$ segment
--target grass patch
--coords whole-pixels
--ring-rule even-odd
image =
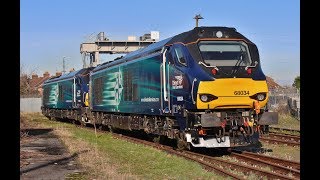
[[[37,114],[25,114],[19,115],[27,118],[29,123],[36,127],[54,128],[54,132],[58,134],[67,146],[71,153],[85,151],[85,152],[79,154],[79,158],[80,164],[88,171],[84,174],[79,175],[88,179],[172,179],[225,179],[225,178],[206,171],[198,164],[187,160],[183,158],[176,157],[150,147],[146,147],[142,145],[136,144],[113,138],[110,134],[98,133],[96,138],[95,132],[87,129],[78,128],[71,124],[48,120],[48,119],[39,113]]]
[[[279,114],[279,120],[277,125],[272,125],[272,127],[287,128],[292,129],[296,129],[300,130],[300,121],[293,117],[293,116],[286,114]]]
[[[72,129],[75,137],[90,143],[92,146],[96,146],[100,151],[105,153],[110,159],[110,163],[115,164],[120,164],[124,168],[119,169],[121,173],[129,173],[137,175],[137,176],[149,179],[170,178],[177,179],[210,179],[216,177],[211,173],[209,173],[202,169],[200,165],[175,156],[169,155],[161,151],[154,149],[150,147],[146,147],[142,145],[132,143],[119,139],[115,139],[109,134],[99,134],[99,138],[96,138],[94,132],[84,129]]]
[[[76,173],[67,174],[65,178],[67,180],[76,180],[74,179],[81,180],[86,180],[87,179],[85,173],[81,172],[74,172]]]
[[[74,127],[72,124],[66,123],[61,122],[53,120],[49,120],[48,118],[44,116],[40,113],[20,113],[20,119],[24,119],[24,126],[38,128],[52,128],[69,127]]]
[[[265,180],[269,179],[266,177],[262,177],[253,173],[250,173],[246,178],[245,176],[246,179],[251,180],[255,180],[260,179]]]
[[[272,157],[277,157],[289,160],[297,161],[300,162],[300,147],[298,146],[294,147],[285,145],[286,144],[274,144],[262,142],[263,148],[272,149],[272,152],[266,152],[265,155],[274,156]]]

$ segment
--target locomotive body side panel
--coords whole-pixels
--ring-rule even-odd
[[[115,112],[122,113],[146,114],[148,115],[161,115],[161,79],[160,75],[161,55],[159,55],[146,57],[139,60],[121,64],[96,72],[91,75],[92,107],[93,111]]]
[[[58,83],[50,83],[52,84],[44,85],[43,88],[43,96],[42,103],[43,107],[48,108],[57,108],[58,96]]]

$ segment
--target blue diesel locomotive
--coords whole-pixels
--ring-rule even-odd
[[[58,117],[74,119],[86,123],[94,123],[98,125],[105,125],[111,128],[116,128],[132,130],[140,130],[157,135],[175,139],[179,148],[192,147],[230,147],[253,142],[258,139],[257,133],[261,130],[268,131],[268,125],[278,123],[278,114],[274,112],[268,112],[266,106],[268,99],[268,89],[265,76],[261,68],[257,46],[233,28],[223,27],[197,27],[193,29],[150,45],[145,48],[135,51],[113,61],[98,65],[93,69],[85,69],[86,73],[90,71],[88,93],[84,87],[79,96],[76,86],[85,87],[88,82],[83,80],[77,81],[77,76],[80,72],[49,80],[44,85],[44,92],[53,96],[44,96],[44,104],[42,108],[44,115]],[[66,99],[59,99],[61,92]]]
[[[63,75],[51,78],[44,82],[43,86],[42,111],[43,114],[48,117],[65,118],[81,119],[82,115],[86,113],[82,111],[84,107],[88,106],[85,100],[89,89],[88,84],[89,86],[89,72],[94,68],[86,68],[80,70],[71,72]]]

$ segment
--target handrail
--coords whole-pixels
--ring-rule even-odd
[[[195,104],[195,102],[193,94],[194,88],[194,84],[197,80],[195,77],[192,84],[191,93],[193,104]]]
[[[166,55],[167,49],[165,49],[163,53],[163,60],[162,64],[163,64],[162,68],[163,72],[162,70],[163,82],[163,90],[164,100],[167,101],[168,101],[167,93],[166,80],[166,65],[165,67],[166,59]]]
[[[73,106],[76,106],[76,82],[75,81],[76,77],[74,77],[73,80]]]

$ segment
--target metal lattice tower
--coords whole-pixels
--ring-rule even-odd
[[[81,43],[80,48],[80,52],[82,56],[83,66],[84,68],[89,67],[94,67],[100,64],[99,55],[100,53],[111,54],[122,54],[131,52],[147,46],[156,42],[159,38],[159,31],[155,38],[152,38],[152,34],[153,32],[151,30],[151,35],[149,34],[145,34],[144,36],[140,37],[140,41],[133,40],[128,37],[128,41],[111,41],[107,38],[105,36],[104,32],[100,32],[97,36],[96,40],[93,42],[87,42]],[[87,65],[86,60],[90,59],[90,63],[91,64]]]

